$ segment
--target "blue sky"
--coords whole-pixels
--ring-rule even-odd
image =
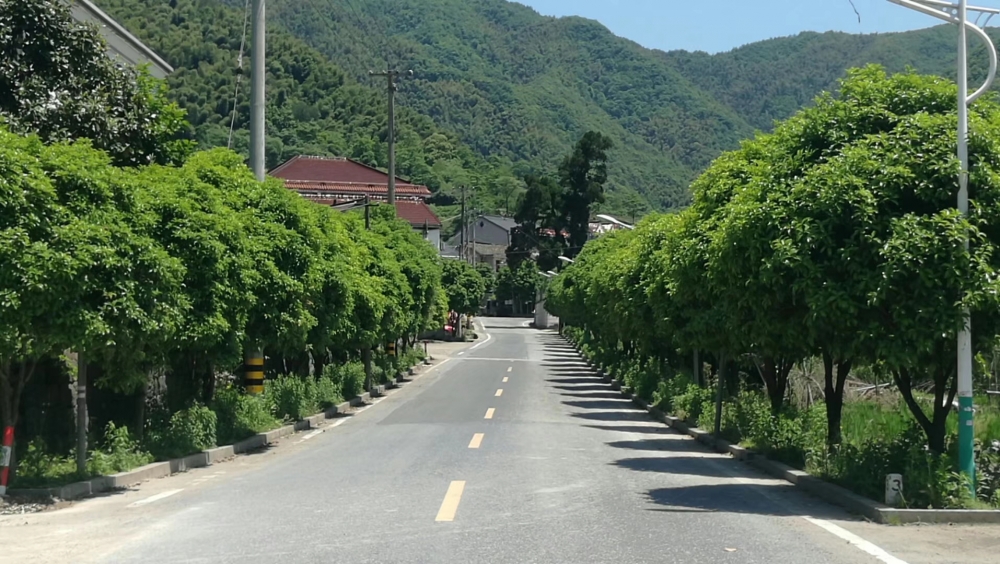
[[[650,48],[666,50],[681,49],[715,52],[726,51],[745,44],[774,37],[793,35],[803,31],[819,31],[836,30],[857,33],[871,33],[910,30],[937,24],[937,20],[901,7],[886,0],[853,0],[862,17],[860,25],[849,0],[514,0],[532,7],[543,14],[557,16],[576,15],[600,21],[613,32]],[[998,0],[982,0],[981,5],[1000,7]]]

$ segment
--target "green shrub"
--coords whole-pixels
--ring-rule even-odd
[[[324,374],[317,379],[316,386],[316,400],[320,408],[326,409],[342,403],[344,399],[341,392],[341,388],[339,384]]]
[[[691,381],[685,374],[676,374],[671,378],[662,380],[657,383],[657,387],[653,394],[653,405],[667,413],[675,413],[675,399],[683,393],[691,385]]]
[[[107,475],[130,470],[149,463],[153,461],[153,456],[149,453],[142,450],[137,442],[130,435],[127,427],[123,426],[119,427],[112,422],[108,422],[100,448],[92,450],[89,454],[87,466],[88,473],[92,475]]]
[[[280,426],[280,422],[275,418],[267,401],[263,395],[248,395],[233,387],[228,387],[217,391],[212,407],[217,416],[217,444],[231,444],[246,438],[256,433],[267,431]]]
[[[216,443],[218,420],[216,413],[207,407],[197,404],[189,408],[178,411],[168,417],[152,416],[147,424],[146,441],[151,452],[160,460],[182,457],[197,452],[214,447]]]
[[[71,452],[69,456],[64,456],[48,453],[42,440],[37,438],[29,443],[18,465],[14,481],[11,486],[17,488],[34,488],[53,487],[89,478],[96,475],[107,475],[130,470],[154,461],[152,455],[143,451],[129,433],[127,427],[119,427],[109,421],[98,447],[89,452],[85,475],[81,475],[76,470],[75,453]]]
[[[696,384],[690,383],[683,392],[674,398],[673,405],[676,416],[688,422],[697,423],[701,415],[706,402],[711,403],[712,399],[712,390],[700,387]]]
[[[297,421],[314,414],[319,410],[316,380],[310,377],[300,377],[292,375],[283,375],[266,383],[264,394],[271,406],[276,417],[289,421]]]
[[[18,462],[17,471],[11,484],[12,488],[41,488],[59,485],[82,479],[88,478],[89,475],[79,475],[76,471],[74,456],[61,456],[48,453],[44,441],[39,437],[29,443],[24,454]]]
[[[341,366],[327,365],[324,370],[322,377],[331,380],[336,385],[340,392],[341,397],[346,400],[354,398],[361,394],[363,390],[365,375],[363,362],[350,362]]]

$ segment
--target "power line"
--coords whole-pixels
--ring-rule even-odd
[[[228,141],[227,148],[232,149],[232,140],[237,112],[239,96],[239,89],[243,73],[243,61],[249,16],[250,0],[246,0],[242,36],[238,61],[238,65],[239,73],[237,73],[234,97],[234,104]]]

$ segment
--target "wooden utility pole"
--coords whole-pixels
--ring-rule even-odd
[[[460,260],[465,261],[466,259],[466,193],[464,185],[462,188],[461,205],[461,212],[460,251]]]
[[[403,72],[395,70],[387,70],[381,72],[369,71],[370,76],[386,77],[387,81],[388,99],[388,172],[389,178],[387,199],[390,205],[394,205],[396,200],[395,195],[395,183],[396,179],[395,168],[395,94],[397,90],[396,78],[402,75],[413,77],[413,70]]]

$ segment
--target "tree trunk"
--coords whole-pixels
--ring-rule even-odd
[[[940,455],[945,453],[946,421],[957,392],[957,378],[954,370],[935,370],[934,377],[934,403],[932,415],[933,419],[928,418],[926,414],[914,398],[912,390],[913,380],[912,371],[904,366],[892,371],[893,378],[903,397],[908,407],[925,433],[928,440],[928,446],[932,452]]]
[[[213,363],[209,362],[206,367],[205,377],[203,383],[203,388],[202,393],[204,404],[209,405],[214,400],[214,396],[216,389],[216,375]]]
[[[133,435],[140,443],[143,439],[144,433],[145,411],[145,407],[147,395],[148,384],[144,383],[137,391],[135,395],[135,417],[133,431]]]
[[[725,354],[720,354],[721,362],[720,361],[719,375],[717,379],[717,385],[715,409],[714,430],[714,434],[717,439],[720,438],[721,430],[724,383],[725,385],[726,365],[727,360]]]
[[[841,444],[842,440],[841,426],[845,384],[853,362],[849,360],[842,360],[836,361],[830,354],[823,353],[825,376],[825,399],[828,428],[827,437],[827,446],[832,449],[836,445]]]
[[[87,406],[87,363],[84,352],[78,352],[78,359],[77,390],[77,431],[76,460],[77,472],[82,476],[86,475],[87,447],[88,415]]]
[[[763,357],[759,363],[758,368],[761,376],[764,381],[766,389],[770,402],[772,415],[778,415],[783,407],[787,388],[789,372],[794,364],[787,359],[783,358],[779,358]]]
[[[373,383],[372,380],[372,352],[370,347],[366,347],[362,349],[362,354],[365,376],[365,391],[371,392]],[[349,397],[344,399],[350,399]]]
[[[324,373],[327,362],[328,351],[324,349],[314,356],[314,367],[316,374],[317,378],[322,377],[323,373]]]

